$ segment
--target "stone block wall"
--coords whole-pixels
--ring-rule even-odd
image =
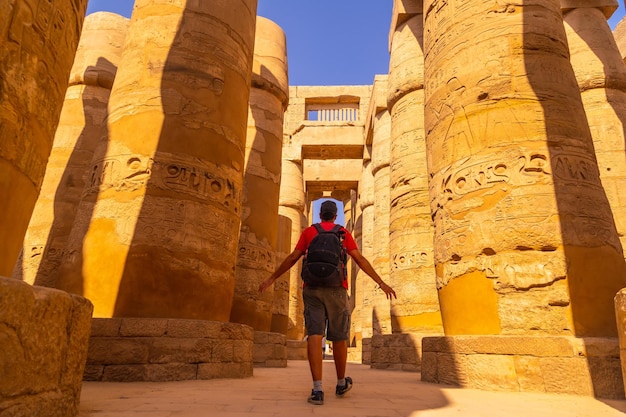
[[[0,277],[0,416],[68,417],[77,415],[88,344],[93,305],[85,298],[53,289],[29,285],[21,281]]]
[[[299,340],[287,340],[287,350],[288,360],[308,360],[307,347],[307,342]]]
[[[253,357],[254,367],[269,367],[278,368],[287,366],[287,339],[285,335],[280,333],[270,332],[254,331],[254,344]]]
[[[177,319],[114,318],[112,319],[94,319],[93,322],[84,380],[95,381],[127,382],[134,381],[169,381],[224,378],[241,378],[253,376],[253,353],[254,331],[247,325],[209,321]]]
[[[422,339],[426,336],[432,336],[432,334],[402,333],[404,334],[374,335],[371,339],[371,367],[377,369],[382,369],[399,370],[411,372],[420,372],[421,368],[422,344]]]
[[[582,338],[550,336],[456,336],[452,337],[424,337],[422,345],[421,381],[447,384],[470,388],[497,391],[540,392],[589,396],[614,399],[624,399],[624,390],[620,362],[618,340],[614,338]]]

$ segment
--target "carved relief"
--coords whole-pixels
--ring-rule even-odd
[[[270,273],[274,271],[276,264],[275,254],[273,249],[266,239],[259,240],[254,233],[247,231],[242,228],[239,241],[238,262],[238,266],[252,269],[253,270],[261,270]]]
[[[179,193],[183,193],[204,200],[210,200],[224,205],[237,213],[241,190],[224,173],[225,168],[208,162],[200,163],[195,163],[170,155],[160,153],[158,157],[152,158],[141,155],[126,155],[110,156],[95,163],[91,171],[90,184],[87,194],[112,188],[118,191],[129,190],[135,190],[146,186],[149,180],[151,185]]]

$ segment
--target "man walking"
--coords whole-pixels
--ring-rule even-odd
[[[322,385],[322,373],[323,357],[321,343],[326,331],[326,338],[333,343],[333,354],[337,378],[336,395],[341,397],[352,388],[352,378],[345,377],[351,313],[347,290],[348,286],[347,274],[345,274],[339,286],[318,286],[304,284],[303,293],[305,326],[307,335],[307,354],[314,386],[307,402],[318,405],[323,404],[324,396]],[[311,243],[320,233],[314,224],[304,230],[293,252],[286,257],[271,276],[260,284],[259,291],[264,291],[279,277],[289,270],[306,253]],[[396,298],[396,292],[381,279],[367,259],[362,255],[349,231],[341,227],[337,233],[341,235],[343,248],[361,269],[377,283],[388,299]],[[321,229],[327,232],[334,231],[337,214],[337,206],[332,200],[322,202],[320,209]]]

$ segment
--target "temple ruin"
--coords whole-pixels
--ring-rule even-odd
[[[390,301],[356,265],[350,264],[350,295],[353,305],[349,359],[376,368],[412,372],[423,381],[489,390],[560,393],[623,399],[626,364],[626,22],[612,32],[607,22],[618,6],[617,0],[537,0],[507,5],[481,0],[394,0],[389,33],[389,72],[374,76],[371,85],[289,86],[286,35],[277,24],[256,14],[257,0],[232,0],[218,6],[204,2],[136,0],[131,19],[102,11],[85,17],[87,0],[11,0],[0,8],[0,140],[0,186],[4,196],[0,235],[6,247],[0,255],[0,314],[1,365],[9,374],[0,379],[0,411],[46,416],[76,416],[82,381],[162,381],[250,377],[256,367],[285,367],[288,360],[306,360],[300,273],[297,266],[275,282],[273,291],[258,293],[258,286],[293,248],[302,230],[313,221],[316,201],[330,197],[342,204],[345,224],[377,271],[396,291],[399,299]],[[40,364],[59,364],[42,374]]]

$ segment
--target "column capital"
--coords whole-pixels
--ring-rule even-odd
[[[563,14],[564,14],[574,9],[581,8],[597,8],[601,10],[604,14],[607,20],[611,17],[618,7],[618,0],[561,0],[561,7]]]

